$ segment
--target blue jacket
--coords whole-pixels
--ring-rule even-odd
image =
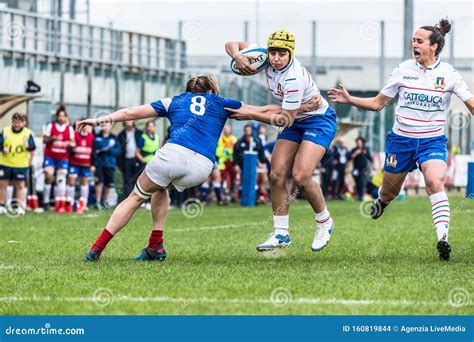
[[[115,168],[117,165],[117,158],[122,152],[119,141],[116,135],[112,134],[106,137],[101,134],[95,137],[94,142],[94,150],[93,163],[96,168],[104,167],[109,168]]]

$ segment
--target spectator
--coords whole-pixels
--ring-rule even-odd
[[[331,187],[331,178],[333,174],[334,170],[334,158],[333,151],[332,147],[326,151],[326,152],[322,159],[320,164],[321,182],[321,187],[324,198],[327,199],[331,191],[334,195],[334,188]]]
[[[118,159],[118,165],[123,175],[124,198],[126,198],[132,191],[137,178],[140,173],[141,166],[140,163],[136,157],[137,144],[143,132],[140,129],[136,128],[133,121],[125,121],[123,124],[124,129],[120,132],[118,137],[120,146],[123,150]]]
[[[136,157],[139,162],[142,166],[138,173],[140,173],[143,171],[144,167],[153,157],[156,151],[160,148],[160,144],[159,137],[155,132],[155,124],[153,120],[147,122],[145,127],[145,131],[139,138],[137,142]]]
[[[94,165],[96,169],[96,208],[106,207],[110,190],[114,185],[115,170],[117,163],[117,157],[121,154],[121,149],[118,138],[113,134],[111,134],[111,129],[112,127],[110,123],[104,123],[102,126],[102,132],[94,138]],[[105,184],[105,189],[102,197],[102,192]]]
[[[333,198],[338,199],[344,199],[344,191],[346,186],[345,181],[345,175],[347,164],[351,160],[351,155],[347,147],[345,139],[341,136],[337,141],[333,149],[335,164],[335,170],[336,174],[335,179],[335,186],[333,196]]]
[[[257,166],[265,163],[265,155],[264,150],[261,144],[259,139],[255,139],[252,135],[252,125],[248,124],[244,126],[244,134],[237,142],[234,147],[233,157],[234,165],[235,163],[236,172],[240,173],[243,167],[244,151],[249,151],[252,147],[254,152],[258,152],[258,160],[259,164]]]
[[[351,152],[351,158],[353,162],[353,166],[352,175],[353,175],[356,187],[356,192],[358,200],[362,201],[367,191],[368,178],[370,174],[370,163],[372,163],[372,158],[369,149],[365,145],[365,141],[362,137],[358,137],[355,142],[356,142],[356,146]]]
[[[225,125],[221,136],[218,142],[218,146],[216,154],[218,154],[219,160],[219,169],[221,173],[221,177],[223,180],[227,190],[230,194],[232,200],[236,202],[238,199],[238,186],[236,185],[237,177],[233,160],[234,147],[237,142],[237,138],[232,134],[232,130],[230,125]]]
[[[145,132],[141,135],[137,142],[136,157],[139,163],[140,167],[137,174],[139,174],[143,171],[147,163],[151,161],[157,150],[159,150],[160,146],[159,136],[155,132],[155,124],[153,120],[151,120],[146,123]],[[149,210],[152,208],[149,200],[142,206]]]
[[[59,199],[66,196],[66,182],[69,159],[69,150],[75,146],[73,129],[70,125],[68,115],[64,106],[59,106],[55,115],[55,121],[47,125],[43,138],[45,144],[44,153],[44,162],[43,164],[45,176],[45,181],[43,197],[44,209],[49,210],[50,196],[53,182],[56,178],[55,191],[55,211],[61,212],[65,211],[65,202]]]
[[[29,168],[31,163],[33,152],[36,148],[32,132],[26,127],[27,121],[26,116],[16,112],[12,117],[12,125],[4,128],[0,133],[0,214],[4,214],[8,211],[5,206],[7,190],[7,186],[11,183],[14,188],[16,200],[13,204],[17,207],[11,209],[18,215],[25,215],[25,210],[23,206],[25,195],[25,185],[27,178]]]
[[[80,195],[79,202],[76,209],[76,213],[81,214],[87,210],[89,191],[89,180],[94,170],[92,170],[92,155],[94,144],[94,137],[91,126],[87,126],[82,131],[75,131],[75,139],[76,145],[73,149],[69,157],[69,164],[67,193],[71,207],[74,203],[75,191],[77,180],[79,177],[80,185]]]

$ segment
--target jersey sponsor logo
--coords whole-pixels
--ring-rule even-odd
[[[437,95],[433,95],[416,93],[404,92],[402,97],[406,100],[405,105],[413,105],[421,107],[430,108],[438,108],[442,105],[443,101],[442,97]]]
[[[440,89],[444,90],[446,83],[445,85],[445,81],[444,77],[437,77],[436,81],[434,85],[435,89]]]
[[[403,79],[406,80],[419,80],[419,78],[415,76],[403,76]]]
[[[396,168],[398,163],[396,157],[396,155],[394,154],[389,153],[387,156],[386,161],[387,166],[392,166],[390,167]]]
[[[426,95],[428,94],[411,93],[405,92],[404,95],[404,99],[410,101],[417,102],[421,102],[437,104],[442,103],[442,97],[440,96]]]
[[[316,137],[317,135],[316,133],[307,131],[303,133],[305,134],[304,135],[310,136],[312,137]]]

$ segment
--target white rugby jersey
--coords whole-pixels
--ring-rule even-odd
[[[398,104],[395,110],[395,121],[392,129],[395,134],[413,138],[428,138],[443,135],[452,93],[453,93],[463,102],[473,96],[469,90],[467,85],[458,72],[448,63],[441,62],[439,58],[435,63],[424,70],[415,60],[408,60],[401,63],[398,67],[394,69],[386,85],[381,91],[384,95],[392,98],[399,94]]]
[[[310,73],[306,69],[297,59],[294,58],[284,69],[276,70],[269,64],[265,70],[267,82],[268,86],[272,93],[273,97],[282,103],[282,108],[288,110],[294,110],[300,108],[302,103],[306,102],[316,95],[320,95],[320,92]],[[325,114],[329,106],[327,101],[321,97],[322,105],[318,110],[297,114],[296,119],[300,119],[313,115]]]

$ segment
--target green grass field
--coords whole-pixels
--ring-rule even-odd
[[[322,252],[313,253],[310,248],[314,231],[314,217],[307,203],[303,201],[291,204],[290,221],[293,244],[290,248],[273,253],[258,253],[255,248],[271,231],[271,206],[259,206],[254,208],[206,206],[200,217],[187,219],[179,209],[170,210],[164,241],[169,258],[164,262],[143,263],[130,260],[147,244],[151,219],[151,212],[141,209],[128,225],[111,242],[98,263],[83,262],[83,255],[105,225],[111,211],[99,212],[92,210],[83,216],[73,215],[33,214],[13,219],[0,216],[0,314],[14,315],[95,314],[209,315],[264,314],[276,315],[289,314],[320,315],[425,314],[474,315],[473,233],[474,201],[452,196],[450,241],[453,250],[451,262],[440,262],[435,248],[436,242],[428,198],[410,198],[403,202],[395,201],[377,222],[361,216],[358,203],[332,201],[328,205],[336,225],[330,244]]]

